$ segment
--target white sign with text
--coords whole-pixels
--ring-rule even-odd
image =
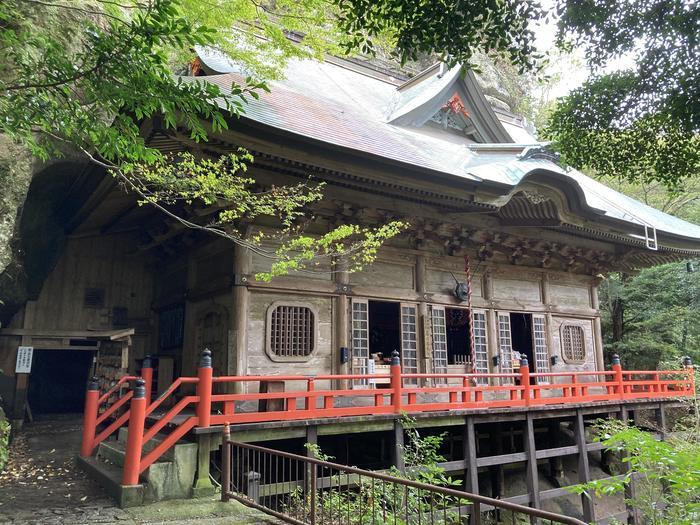
[[[18,348],[16,364],[15,373],[30,373],[31,369],[33,353],[33,347],[27,346],[19,346]]]

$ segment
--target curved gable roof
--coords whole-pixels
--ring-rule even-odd
[[[474,93],[463,102],[483,105],[485,98],[472,74],[460,75],[460,68],[453,68],[440,77],[436,75],[421,79],[403,89],[391,82],[369,76],[337,64],[307,60],[291,60],[282,79],[269,82],[271,93],[261,93],[258,100],[250,99],[243,117],[267,126],[333,146],[416,167],[487,185],[490,193],[501,195],[500,205],[508,201],[507,196],[517,192],[520,184],[546,175],[548,184],[569,190],[578,204],[572,205],[591,220],[615,222],[619,226],[629,225],[629,235],[639,237],[639,229],[647,226],[692,243],[695,250],[700,248],[700,227],[659,211],[607,187],[575,170],[565,170],[551,161],[540,159],[523,160],[520,156],[527,147],[538,144],[534,139],[527,141],[529,134],[488,106],[488,114],[499,123],[492,125],[492,130],[498,128],[499,140],[492,144],[476,144],[464,137],[440,130],[426,131],[413,125],[449,98],[456,88]],[[187,80],[213,82],[227,90],[233,82],[243,82],[243,76],[219,57],[215,67],[231,72],[203,77],[183,77]],[[507,130],[516,128],[519,133],[516,145]],[[204,63],[211,59],[202,50]]]

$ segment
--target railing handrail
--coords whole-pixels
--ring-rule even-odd
[[[618,359],[613,361],[612,370],[593,370],[550,372],[530,372],[527,360],[522,360],[519,371],[508,373],[403,373],[398,358],[393,360],[388,374],[347,374],[256,376],[213,376],[210,351],[204,351],[196,377],[184,376],[177,379],[154,401],[150,401],[150,388],[153,370],[150,366],[142,368],[143,381],[136,377],[134,390],[120,397],[100,414],[100,406],[128,381],[133,381],[136,376],[125,376],[101,396],[96,380],[90,381],[87,392],[81,456],[89,456],[98,444],[119,429],[125,422],[129,421],[129,439],[127,443],[130,475],[125,472],[124,484],[135,484],[142,471],[189,429],[196,427],[207,428],[213,424],[248,423],[360,415],[413,413],[489,407],[493,408],[530,407],[538,405],[664,397],[690,396],[695,390],[695,379],[691,362],[681,370],[623,371]],[[264,382],[270,381],[299,382],[306,383],[306,389],[259,393],[214,393],[213,384]],[[147,418],[182,386],[189,384],[196,385],[196,394],[187,396],[168,411],[148,430],[145,425]],[[142,447],[189,405],[195,405],[195,415],[186,417],[177,423],[171,433],[152,451],[142,457]],[[260,401],[281,400],[283,408],[256,412],[236,412],[236,401]],[[335,400],[349,397],[363,397],[370,400],[370,404],[344,405],[335,406]],[[360,380],[359,388],[333,388],[334,384],[350,380]],[[383,389],[369,386],[376,379],[389,380]],[[403,384],[407,380],[445,381],[439,383]],[[223,403],[223,413],[212,413],[212,403]],[[318,390],[316,384],[322,381],[331,381],[331,387]],[[422,394],[445,393],[443,398],[418,397]],[[113,419],[101,432],[97,433],[97,426]],[[506,397],[485,398],[494,391]],[[462,379],[460,384],[450,384],[449,379]],[[592,381],[579,380],[584,377],[598,377]],[[641,380],[637,375],[653,376]]]
[[[535,517],[558,522],[567,525],[586,525],[584,522],[575,518],[502,500],[445,487],[427,484],[422,482],[371,471],[300,455],[227,439],[224,444],[258,452],[294,460],[304,463],[337,470],[349,474],[356,474],[370,478],[393,483],[429,492],[434,492],[446,496],[457,498],[458,501],[463,499],[478,503]],[[230,468],[229,464],[221,466],[223,468]],[[222,486],[222,495],[224,490]]]

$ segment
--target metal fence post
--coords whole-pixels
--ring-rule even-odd
[[[80,455],[83,457],[88,457],[93,453],[96,430],[96,422],[98,414],[99,387],[97,377],[92,377],[88,383],[86,392],[83,425],[82,439]]]
[[[133,396],[130,403],[130,413],[127,442],[124,461],[124,466],[122,482],[123,485],[137,485],[139,478],[145,420],[146,401],[145,398],[145,388],[143,379],[139,378],[136,381],[133,391]]]
[[[222,451],[221,455],[222,459],[221,488],[221,500],[226,503],[230,498],[231,482],[231,454],[230,431],[230,427],[227,422],[224,426],[222,436]]]
[[[309,464],[310,472],[310,510],[309,517],[311,525],[316,525],[316,501],[317,479],[317,466],[312,463]]]
[[[209,349],[205,349],[201,355],[198,371],[198,381],[196,391],[198,398],[198,402],[196,411],[198,422],[198,426],[205,428],[210,426],[211,418],[212,379],[213,375],[211,352]]]
[[[261,474],[257,472],[253,471],[249,471],[246,475],[246,494],[247,498],[251,500],[255,503],[259,504],[260,498],[260,484]]]

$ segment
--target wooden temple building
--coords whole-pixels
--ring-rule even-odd
[[[58,174],[73,181],[54,196],[53,210],[60,219],[51,256],[37,254],[37,285],[30,301],[2,311],[6,318],[0,330],[0,389],[15,420],[22,421],[27,405],[35,412],[83,411],[86,381],[91,377],[83,454],[86,468],[98,472],[101,457],[126,464],[120,487],[138,486],[154,499],[170,491],[180,495],[207,487],[223,423],[241,440],[298,449],[304,441],[318,441],[344,460],[381,468],[401,461],[401,413],[412,413],[418,427],[449,432],[449,471],[464,474],[466,488],[540,507],[569,494],[561,487],[542,489],[543,478],[562,478],[568,456],[576,458],[578,480],[590,477],[589,455],[601,450],[585,433],[588,420],[615,413],[625,418],[649,409],[663,426],[665,407],[690,394],[693,385],[687,372],[628,372],[604,358],[597,287],[603,273],[632,270],[700,254],[700,228],[653,209],[557,163],[557,157],[535,140],[525,121],[483,90],[473,72],[437,65],[410,79],[353,61],[330,58],[324,62],[291,61],[284,80],[270,82],[271,92],[249,102],[244,115],[204,143],[192,142],[185,130],[165,130],[157,120],[142,123],[147,142],[163,151],[218,156],[245,146],[256,158],[249,171],[261,185],[283,185],[312,178],[326,183],[324,200],[314,208],[310,231],[323,231],[343,223],[378,225],[395,218],[410,222],[409,230],[386,244],[375,263],[360,272],[301,272],[263,282],[254,276],[270,267],[270,259],[172,220],[123,191],[113,178],[83,164],[66,161],[49,166],[36,180]],[[244,76],[234,64],[210,51],[200,50],[200,80],[226,86]],[[147,379],[138,453],[128,451],[124,429],[141,403],[128,388],[138,374]],[[196,456],[195,467],[164,475],[171,480],[156,487],[154,467],[174,460],[171,448]],[[15,373],[18,347],[33,347],[32,370]],[[518,472],[528,480],[524,491],[509,493],[503,479]],[[186,212],[203,223],[220,208],[192,205]],[[596,520],[595,503],[585,498],[574,513]],[[262,222],[246,225],[249,236],[275,225]],[[622,505],[615,514],[633,515]]]

